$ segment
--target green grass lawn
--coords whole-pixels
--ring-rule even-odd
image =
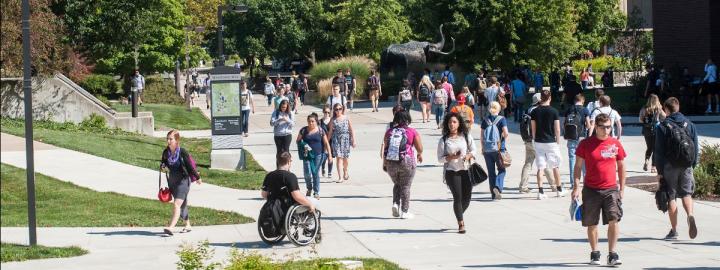
[[[86,250],[74,246],[70,247],[53,247],[37,246],[31,247],[22,245],[7,243],[1,243],[0,261],[2,262],[23,261],[36,259],[59,258],[72,257],[84,255],[88,253]]]
[[[172,105],[166,104],[155,104],[145,103],[137,108],[140,111],[149,111],[153,113],[156,130],[167,130],[171,129],[186,130],[210,129],[210,122],[202,113],[198,108],[193,108],[191,112],[187,111],[185,106]],[[113,104],[112,108],[119,112],[131,112],[131,105]]]
[[[98,192],[40,174],[36,174],[36,196],[37,218],[38,226],[45,227],[133,227],[137,226],[150,227],[164,226],[170,218],[173,205],[153,200],[132,197],[110,192]],[[1,226],[8,227],[27,226],[27,206],[26,171],[6,164],[1,164],[0,180],[1,190]],[[190,207],[193,225],[241,224],[252,222],[252,219],[235,213],[198,207]]]
[[[353,257],[349,258],[335,259],[327,258],[323,258],[311,260],[295,261],[278,264],[279,269],[287,270],[288,269],[296,270],[305,269],[344,269],[338,264],[333,264],[331,263],[340,260],[348,260],[363,261],[363,270],[399,270],[403,269],[396,264],[383,259],[375,258],[358,258]]]
[[[34,125],[34,139],[49,144],[141,167],[157,170],[162,152],[166,145],[165,139],[118,131],[102,131],[62,130],[52,123],[37,121]],[[259,189],[266,173],[247,151],[247,169],[242,171],[210,170],[210,161],[211,139],[199,139],[181,138],[181,146],[189,151],[197,163],[198,169],[204,182],[226,187],[240,189]],[[18,120],[2,118],[1,123],[2,132],[24,137],[24,125],[22,120]]]

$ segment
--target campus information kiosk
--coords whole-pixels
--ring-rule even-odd
[[[212,69],[209,73],[211,84],[211,124],[212,138],[211,161],[211,168],[216,169],[236,170],[245,168],[245,156],[242,149],[243,145],[243,138],[241,134],[242,118],[241,114],[240,91],[240,83],[242,79],[239,69],[232,67],[224,66],[220,66]]]

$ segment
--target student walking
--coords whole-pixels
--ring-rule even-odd
[[[432,111],[435,116],[436,124],[438,129],[442,128],[441,127],[441,121],[443,118],[446,110],[446,106],[448,106],[449,97],[447,96],[447,92],[441,87],[434,87],[430,82],[428,76],[424,76],[422,80],[426,85],[430,85],[429,89],[432,89],[431,97],[430,98],[432,101]],[[423,83],[421,83],[420,87],[423,87]]]
[[[469,133],[474,123],[474,114],[472,108],[466,105],[466,100],[464,95],[460,95],[457,100],[457,105],[453,107],[450,111],[452,113],[456,113],[462,117],[465,122],[467,128]]]
[[[572,178],[576,160],[576,149],[579,142],[582,138],[586,137],[586,127],[590,125],[590,120],[589,113],[584,106],[584,101],[585,99],[583,94],[577,94],[574,98],[575,104],[563,113],[563,119],[564,117],[563,132],[564,138],[567,142],[568,156],[570,179],[571,188],[574,182]]]
[[[397,105],[400,105],[407,111],[411,110],[413,105],[413,94],[410,88],[409,81],[407,80],[403,80],[403,84],[402,89],[398,92],[397,101]]]
[[[374,112],[378,112],[378,107],[379,99],[382,94],[382,90],[381,83],[379,78],[376,74],[376,70],[372,70],[370,76],[367,80],[368,88],[370,90],[369,94],[369,98],[370,98],[373,110],[372,111]]]
[[[595,109],[600,107],[600,103],[599,98],[604,95],[604,90],[602,89],[596,89],[594,94],[595,96],[595,101],[591,102],[588,103],[586,108],[590,113],[594,112]]]
[[[329,129],[329,125],[332,120],[331,114],[332,116],[331,107],[328,105],[323,105],[323,114],[322,118],[320,118],[318,122],[320,127],[327,134]],[[331,155],[324,155],[321,166],[321,171],[322,177],[326,177],[326,163],[327,165],[327,177],[332,179],[333,158],[328,157]],[[330,152],[332,153],[332,145],[329,145]],[[326,136],[329,141],[329,137],[326,134]]]
[[[591,113],[590,119],[591,123],[589,134],[593,134],[595,125],[594,122],[597,115],[601,114],[605,114],[610,117],[611,125],[614,126],[610,135],[620,140],[622,133],[622,128],[621,117],[618,112],[611,107],[611,99],[608,95],[604,95],[598,98],[600,107],[595,109],[589,113]]]
[[[416,96],[417,99],[420,104],[422,117],[422,122],[424,123],[429,122],[430,112],[430,98],[431,94],[434,89],[434,87],[430,81],[429,77],[424,76],[421,80],[421,84],[418,84]]]
[[[393,189],[393,197],[392,216],[406,219],[410,219],[415,216],[409,212],[410,192],[411,185],[414,177],[417,164],[423,161],[422,155],[423,149],[421,138],[417,131],[409,126],[411,122],[409,111],[403,110],[395,113],[392,125],[393,127],[387,130],[384,136],[383,157],[383,167],[390,177],[394,184]]]
[[[278,110],[280,106],[280,103],[284,100],[289,102],[288,98],[285,95],[285,89],[284,85],[281,85],[277,90],[274,97],[273,98],[272,104],[273,108],[273,111]]]
[[[332,150],[332,156],[336,158],[338,178],[337,182],[341,183],[349,180],[348,168],[351,149],[356,147],[356,143],[354,133],[350,119],[344,114],[344,107],[339,104],[335,104],[333,110],[335,115],[329,126],[328,137],[331,138]]]
[[[297,114],[297,108],[300,101],[296,92],[292,91],[291,86],[291,84],[285,84],[285,90],[284,92],[287,99],[289,103],[290,109],[294,114]]]
[[[268,106],[271,106],[272,104],[272,100],[275,95],[275,91],[276,91],[275,87],[270,78],[271,77],[266,77],[266,81],[264,84],[264,93],[267,98],[267,102]]]
[[[466,106],[469,106],[473,111],[475,108],[475,100],[474,96],[470,90],[469,87],[465,86],[464,86],[459,94],[460,95],[464,96],[466,101]]]
[[[695,182],[693,169],[698,164],[699,154],[698,136],[694,124],[681,113],[679,102],[676,98],[672,97],[664,102],[664,109],[668,115],[656,129],[655,151],[654,158],[658,173],[658,181],[665,184],[669,199],[668,212],[671,228],[665,239],[674,240],[678,238],[677,227],[678,210],[675,199],[680,197],[687,216],[687,221],[689,229],[689,238],[694,239],[698,234],[693,208],[693,201],[692,196],[694,192]]]
[[[531,119],[531,130],[536,152],[535,163],[537,167],[537,179],[539,191],[537,197],[539,200],[546,199],[542,185],[542,181],[543,173],[545,168],[552,168],[558,197],[567,195],[561,188],[559,167],[561,160],[561,156],[559,147],[560,139],[560,129],[559,114],[557,110],[550,106],[551,98],[551,94],[549,90],[543,90],[541,93],[541,101],[539,106],[530,113]]]
[[[491,193],[492,200],[501,200],[504,184],[504,179],[506,172],[506,168],[501,166],[500,153],[506,151],[506,146],[505,141],[509,134],[506,119],[502,116],[498,115],[501,109],[499,102],[492,102],[489,109],[490,115],[483,119],[480,130],[482,146],[482,151],[488,172],[488,181]]]
[[[528,89],[527,85],[522,81],[518,75],[515,75],[513,80],[510,83],[510,90],[512,94],[513,114],[514,121],[519,124],[520,118],[524,110],[525,96],[527,93]]]
[[[250,114],[255,113],[255,109],[254,102],[252,96],[252,92],[248,89],[245,81],[242,81],[240,86],[241,86],[240,100],[242,116],[242,122],[241,131],[244,137],[248,137],[248,131]]]
[[[328,138],[325,131],[318,124],[319,120],[317,114],[311,113],[307,118],[307,127],[301,128],[296,140],[301,160],[303,160],[303,167],[304,177],[307,189],[306,196],[310,196],[314,194],[315,199],[319,199],[320,185],[319,169],[322,165],[322,161],[326,158],[332,159]]]
[[[531,126],[531,119],[530,114],[538,105],[541,99],[541,93],[535,93],[532,97],[532,102],[531,106],[523,116],[520,125],[520,134],[525,146],[525,159],[521,174],[521,180],[519,186],[519,193],[530,193],[530,189],[528,188],[529,176],[536,157],[536,152],[534,147]],[[549,168],[545,168],[544,171],[549,185],[554,192],[556,188],[554,185],[553,174]]]
[[[178,131],[173,129],[167,133],[166,139],[167,145],[162,154],[161,161],[161,168],[168,173],[167,179],[169,188],[174,198],[173,205],[173,214],[168,226],[163,229],[165,234],[172,236],[176,225],[180,218],[183,220],[185,227],[179,232],[184,233],[192,231],[187,202],[187,198],[190,188],[191,183],[202,184],[202,179],[191,163],[191,158],[189,152],[185,149],[180,147],[180,135]]]
[[[345,71],[345,82],[347,86],[347,101],[348,99],[350,104],[349,107],[352,112],[353,111],[354,105],[354,97],[357,83],[355,77],[351,74],[351,70],[352,69],[348,68]]]
[[[453,208],[458,224],[458,233],[462,234],[466,233],[463,215],[470,203],[472,187],[466,165],[466,162],[476,158],[476,146],[463,118],[458,113],[450,113],[445,116],[443,123],[442,136],[438,142],[437,151],[437,157],[439,162],[444,164],[444,180],[451,192],[453,197]]]
[[[707,96],[707,108],[705,113],[712,113],[712,102],[714,97],[716,108],[715,112],[720,114],[720,84],[718,80],[718,70],[715,64],[712,59],[708,59],[704,67],[705,75],[702,81],[703,83],[703,91]]]
[[[651,164],[651,172],[656,173],[656,168],[654,160],[651,161],[655,145],[655,130],[661,121],[665,119],[666,115],[662,108],[658,96],[651,93],[644,107],[640,111],[639,116],[639,120],[643,125],[641,132],[645,140],[646,145],[645,160],[643,167],[643,171],[648,171],[648,165]]]
[[[446,77],[441,77],[443,78],[439,81],[441,82],[441,86],[446,92],[449,98],[446,109],[446,113],[455,105],[456,97],[452,84],[448,83],[448,78]]]
[[[299,100],[299,103],[301,106],[305,104],[305,95],[307,92],[308,88],[307,80],[304,74],[305,73],[300,73],[299,77],[293,80],[292,83],[292,89],[295,93]]]
[[[289,152],[289,147],[292,140],[292,129],[294,125],[294,113],[290,109],[289,102],[286,100],[282,100],[279,105],[277,110],[274,111],[271,116],[270,125],[273,126],[274,141],[276,146],[276,157],[280,158],[279,157],[281,153],[285,152]]]
[[[611,266],[620,265],[621,261],[616,249],[619,235],[619,222],[623,216],[622,201],[624,196],[625,178],[626,174],[623,160],[626,156],[623,146],[618,140],[610,136],[610,130],[612,126],[608,115],[602,113],[596,118],[597,130],[596,134],[580,142],[576,151],[577,159],[574,170],[574,181],[572,199],[577,200],[580,196],[581,192],[579,188],[582,168],[586,167],[586,173],[582,190],[582,225],[587,228],[588,240],[591,248],[590,265],[600,265],[601,254],[598,248],[598,225],[601,212],[604,225],[608,225],[608,250],[607,265]]]

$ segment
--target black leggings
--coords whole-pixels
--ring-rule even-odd
[[[274,140],[276,147],[276,159],[279,160],[280,155],[284,152],[289,152],[289,148],[292,140],[292,135],[287,135],[283,136],[274,136]]]
[[[645,140],[646,145],[645,158],[646,160],[651,158],[653,154],[654,150],[655,142],[655,138],[654,134],[651,135],[647,133],[651,133],[649,131],[647,132],[643,132],[643,136]],[[654,167],[654,161],[651,160],[653,164]]]
[[[455,171],[445,170],[445,179],[448,186],[452,194],[453,198],[453,208],[457,221],[463,221],[463,214],[468,207],[470,203],[472,188],[467,170]]]

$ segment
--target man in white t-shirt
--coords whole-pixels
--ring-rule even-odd
[[[336,104],[341,104],[343,107],[343,112],[346,107],[347,100],[345,95],[341,94],[340,90],[341,86],[337,84],[333,84],[332,89],[332,95],[328,96],[327,102],[326,103],[331,109],[334,108],[335,103]]]
[[[599,98],[604,95],[604,90],[602,89],[596,89],[595,92],[595,98],[596,100],[587,104],[587,110],[592,113],[595,108],[599,108],[600,107]]]
[[[602,95],[598,100],[600,104],[600,108],[596,108],[591,111],[590,122],[589,134],[593,134],[595,125],[595,118],[600,114],[605,114],[609,115],[611,124],[612,128],[613,127],[611,135],[617,139],[620,140],[622,134],[622,130],[621,117],[617,111],[611,108],[611,98],[606,95]]]

